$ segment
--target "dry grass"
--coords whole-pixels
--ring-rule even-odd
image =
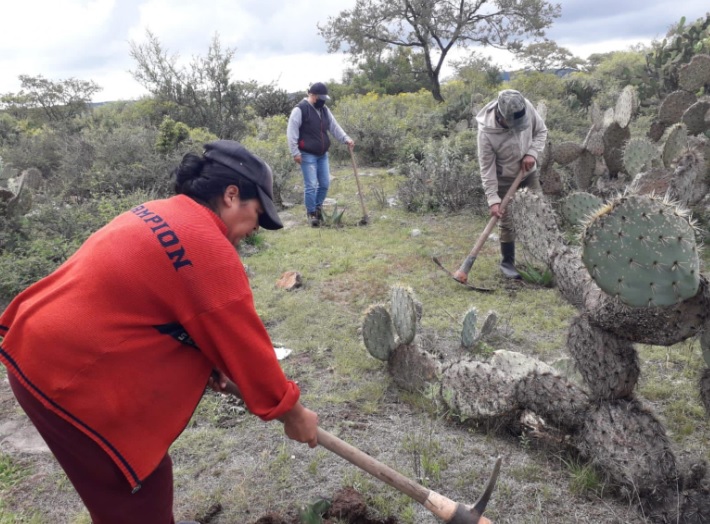
[[[476,284],[497,289],[493,294],[479,294],[457,285],[430,261],[435,254],[452,269],[466,256],[487,218],[464,213],[453,215],[410,215],[396,208],[383,208],[387,196],[393,196],[397,178],[382,171],[360,170],[371,224],[358,227],[361,214],[351,170],[336,169],[330,195],[346,208],[343,228],[308,228],[301,205],[284,215],[294,225],[283,231],[265,233],[257,252],[243,259],[249,267],[256,305],[274,341],[294,350],[281,364],[302,389],[304,403],[319,413],[322,426],[392,467],[452,499],[470,504],[477,498],[498,455],[504,457],[502,475],[487,514],[495,523],[645,523],[634,507],[610,497],[599,498],[600,489],[582,465],[571,465],[558,456],[530,448],[530,444],[480,429],[459,426],[422,395],[405,394],[393,386],[384,365],[367,354],[358,333],[363,312],[371,303],[387,301],[390,284],[399,283],[412,287],[424,306],[423,327],[447,344],[460,336],[460,321],[471,305],[483,313],[493,308],[500,316],[498,336],[490,343],[495,347],[523,352],[549,362],[563,356],[567,324],[576,312],[552,289],[508,285],[498,277],[498,246],[494,241],[486,244],[471,273]],[[224,508],[212,523],[251,523],[270,510],[293,514],[299,507],[321,497],[329,497],[346,484],[365,494],[374,512],[397,515],[402,523],[431,524],[437,521],[419,505],[325,450],[308,448],[286,439],[279,423],[266,424],[210,392],[204,397],[191,423],[170,451],[175,464],[176,518],[203,516],[216,501]],[[695,378],[702,364],[697,344],[689,343],[670,348],[640,347],[643,370],[639,392],[651,402],[679,447],[708,457],[708,424],[696,397]],[[25,465],[29,473],[0,484],[0,522],[54,522],[78,524],[89,521],[77,497],[50,456],[10,457],[0,454],[0,479],[4,463]],[[288,269],[301,272],[305,286],[292,292],[278,291],[273,284]],[[7,400],[0,404],[3,418],[20,416]]]

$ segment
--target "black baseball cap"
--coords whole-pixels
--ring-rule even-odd
[[[328,91],[327,87],[324,83],[320,82],[316,82],[309,87],[308,93],[314,94],[319,96],[317,97],[322,100],[330,100],[330,97],[328,95]]]
[[[259,226],[271,230],[283,229],[283,224],[280,219],[276,208],[273,202],[273,175],[270,167],[260,158],[250,152],[238,142],[230,140],[218,140],[205,144],[204,149],[204,157],[223,165],[233,170],[243,177],[256,185],[259,199],[264,211],[259,218]]]

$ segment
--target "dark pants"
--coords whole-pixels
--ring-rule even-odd
[[[89,437],[69,423],[45,407],[9,372],[8,376],[11,387],[19,403],[39,432],[58,461],[89,511],[93,524],[174,524],[172,508],[173,492],[172,460],[167,454],[152,474],[142,483],[142,487],[134,494],[125,476],[106,453]]]

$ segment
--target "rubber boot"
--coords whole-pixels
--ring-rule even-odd
[[[323,222],[324,219],[323,214],[323,207],[321,206],[316,206],[316,210],[315,212],[319,222]]]
[[[308,218],[311,226],[314,227],[319,227],[320,225],[320,221],[318,217],[316,212],[310,212],[312,213],[308,213]]]
[[[520,279],[522,278],[515,267],[515,242],[500,242],[502,258],[500,266],[501,271],[506,278],[513,279]]]

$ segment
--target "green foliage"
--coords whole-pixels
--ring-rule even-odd
[[[2,150],[2,155],[6,164],[10,165],[19,172],[32,167],[39,169],[45,176],[55,171],[61,165],[65,135],[57,130],[49,127],[43,127],[20,134],[18,140],[14,143],[6,145]]]
[[[362,96],[352,96],[340,101],[334,112],[338,121],[356,143],[359,158],[366,163],[373,165],[390,165],[399,157],[400,147],[411,136],[423,139],[443,135],[444,129],[439,106],[424,91],[416,93],[404,93],[394,96],[382,96],[372,93]],[[336,156],[345,154],[344,148],[330,148]]]
[[[179,144],[190,137],[190,130],[188,126],[181,122],[176,122],[168,116],[165,116],[159,128],[156,143],[156,148],[159,153],[166,154],[176,150]]]
[[[484,4],[470,0],[462,1],[460,5],[441,0],[429,2],[392,2],[385,0],[357,0],[354,7],[330,18],[326,24],[318,26],[320,34],[324,37],[331,52],[337,51],[345,44],[354,57],[376,56],[385,49],[403,47],[413,50],[424,58],[432,96],[438,101],[444,101],[441,91],[439,75],[450,50],[456,46],[463,47],[479,44],[503,48],[509,45],[508,38],[526,35],[542,36],[545,30],[560,13],[559,6],[545,1],[529,0],[513,3],[498,3],[494,13],[482,12]]]
[[[123,196],[107,196],[72,205],[39,205],[32,214],[17,220],[11,221],[4,219],[0,220],[0,303],[9,300],[30,285],[52,272],[72,254],[88,237],[94,231],[101,227],[117,215],[144,201],[155,198],[154,194],[137,191]]]
[[[553,74],[533,71],[515,74],[507,87],[520,91],[524,96],[532,101],[561,99],[565,96],[566,84],[565,80]]]
[[[274,178],[273,190],[275,203],[279,206],[283,205],[285,192],[296,174],[301,172],[291,155],[286,138],[287,117],[283,115],[274,115],[266,118],[259,118],[255,120],[255,133],[245,138],[242,142],[245,147],[261,158],[271,167]]]
[[[342,227],[342,219],[346,208],[339,209],[336,202],[332,207],[332,209],[329,213],[326,207],[322,207],[322,218],[321,225],[327,227],[332,227],[337,228]]]
[[[644,50],[629,50],[627,51],[617,51],[600,55],[596,55],[595,64],[590,73],[591,77],[600,85],[599,95],[595,98],[601,107],[613,107],[618,94],[625,86],[634,86],[640,98],[643,102],[655,94],[651,88],[648,77],[644,55]]]
[[[390,52],[386,51],[375,56],[367,56],[354,67],[345,71],[343,75],[343,82],[349,86],[352,93],[363,95],[371,92],[383,95],[394,95],[406,92],[417,92],[422,89],[428,89],[430,84],[425,72],[425,66],[422,54],[416,54],[409,48],[396,48]]]
[[[72,122],[76,125],[78,117],[88,110],[93,96],[102,89],[94,82],[81,80],[73,78],[57,81],[48,80],[41,75],[34,77],[27,75],[20,75],[21,91],[15,94],[11,93],[2,96],[1,101],[8,110],[17,115],[34,120],[40,124],[62,125],[67,126]]]
[[[646,69],[652,86],[657,96],[661,97],[679,89],[679,71],[681,66],[688,63],[694,55],[710,52],[710,12],[704,18],[700,18],[691,25],[686,27],[684,17],[668,32],[667,37],[660,42],[654,42],[651,51],[646,54]]]
[[[573,55],[567,48],[559,46],[556,42],[545,38],[541,41],[533,42],[514,51],[515,56],[522,62],[534,70],[540,72],[559,70],[567,68],[576,69],[584,64],[584,60]]]
[[[18,461],[7,455],[1,452],[0,453],[0,494],[11,488],[19,481],[28,474],[28,470],[19,464]]]
[[[570,107],[574,109],[582,109],[586,110],[590,107],[595,96],[602,88],[600,82],[595,78],[585,73],[575,73],[565,78],[565,89]]]
[[[130,55],[136,62],[137,67],[132,73],[133,77],[151,93],[168,111],[168,116],[193,128],[206,128],[220,137],[237,139],[244,135],[247,121],[251,118],[248,103],[255,98],[258,87],[255,82],[230,82],[230,64],[236,50],[228,48],[223,50],[217,34],[213,38],[206,55],[194,57],[189,67],[178,67],[176,55],[171,56],[151,32],[147,30],[147,43],[141,44],[132,41]]]
[[[299,510],[299,519],[302,524],[320,524],[323,522],[323,518],[332,505],[331,501],[327,499],[319,499],[311,504],[304,507]]]
[[[256,91],[251,102],[255,115],[262,118],[278,115],[288,116],[293,106],[292,102],[287,91],[276,87],[270,84],[262,86]]]
[[[430,140],[425,147],[422,162],[406,164],[403,169],[406,178],[399,186],[397,192],[398,198],[407,210],[421,212],[441,210],[455,211],[482,201],[483,193],[480,177],[475,176],[477,162],[466,153],[468,144],[464,140],[462,145],[454,139],[444,138],[440,140]]]
[[[563,461],[568,468],[570,483],[570,491],[577,495],[586,495],[591,493],[597,496],[602,496],[604,488],[604,481],[591,464],[582,464],[575,460]]]
[[[550,288],[554,286],[554,276],[550,269],[546,267],[543,269],[538,268],[531,264],[517,264],[516,268],[524,281],[531,284]]]

